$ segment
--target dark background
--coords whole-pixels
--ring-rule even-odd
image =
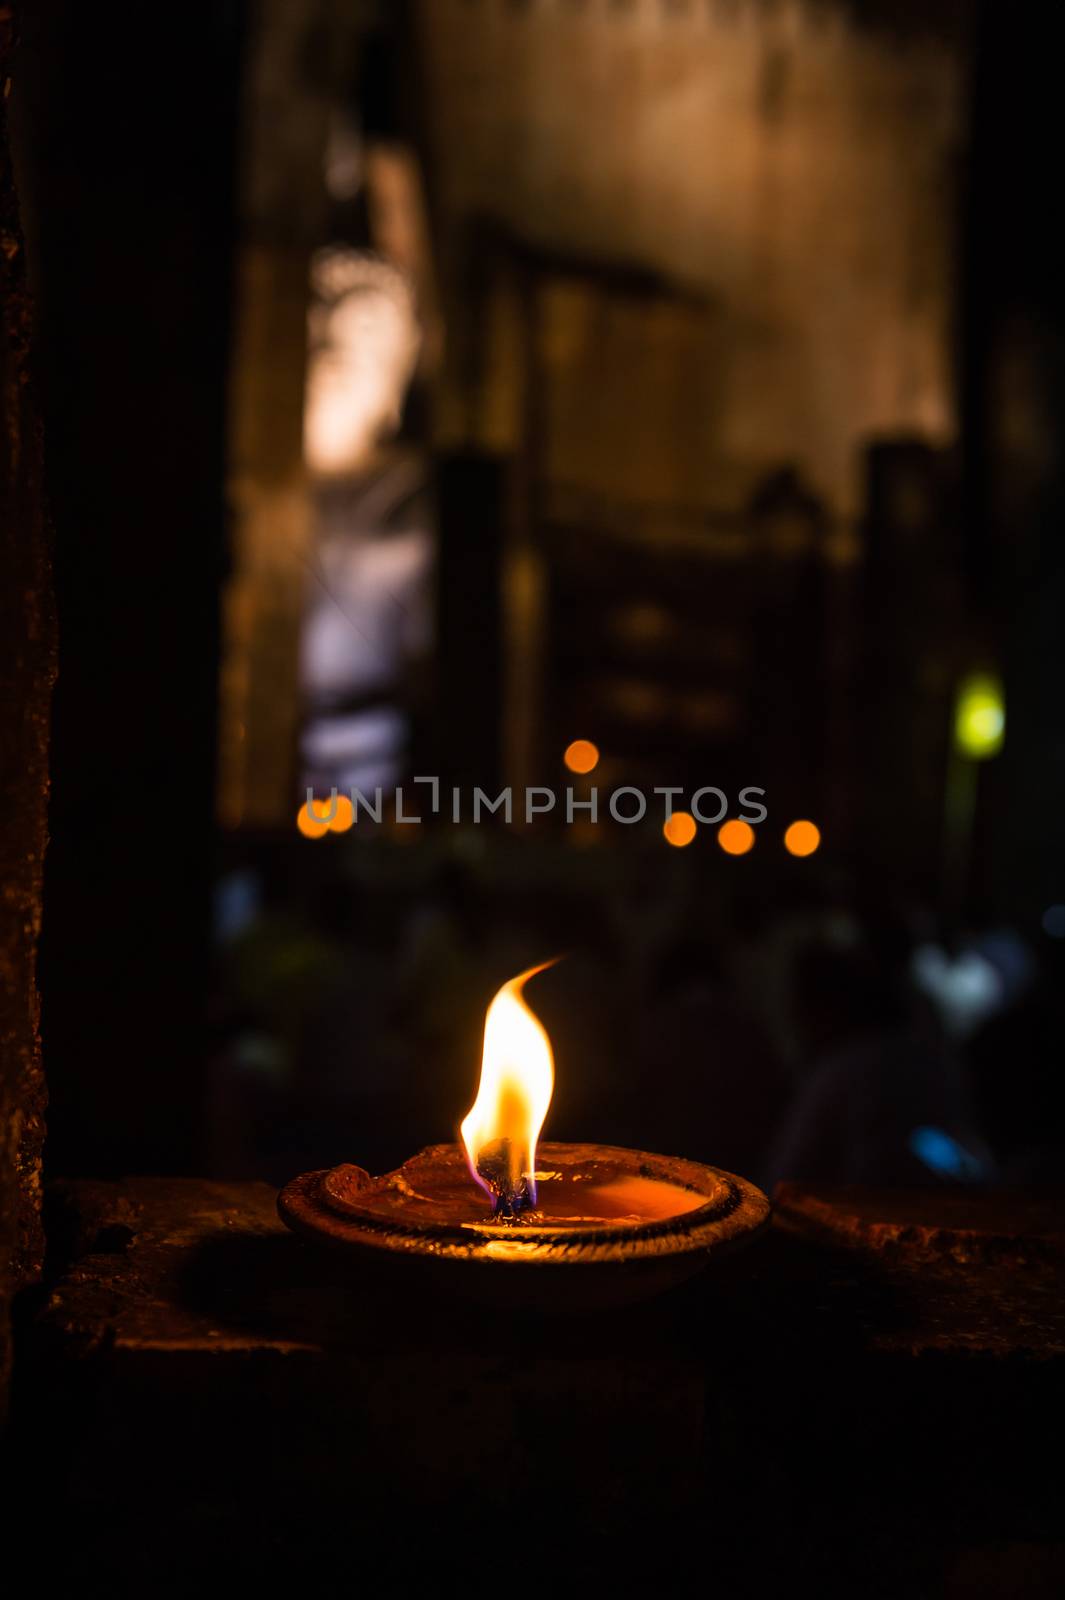
[[[963,58],[965,140],[946,227],[955,244],[950,316],[958,437],[948,450],[915,436],[866,441],[857,553],[844,574],[816,563],[783,581],[769,560],[751,562],[728,595],[697,564],[651,550],[631,567],[538,523],[553,560],[544,740],[554,749],[577,731],[621,752],[620,770],[675,783],[763,781],[784,815],[830,818],[818,856],[794,862],[769,835],[748,860],[725,859],[708,836],[683,853],[641,833],[583,853],[556,832],[518,839],[493,831],[464,856],[440,830],[413,846],[389,837],[308,844],[287,821],[219,830],[215,821],[222,584],[232,569],[229,417],[250,55],[266,16],[250,5],[215,4],[162,29],[151,9],[104,11],[44,0],[25,14],[13,101],[31,266],[40,314],[40,369],[60,632],[41,982],[50,1096],[48,1163],[55,1174],[212,1171],[273,1178],[333,1158],[386,1164],[451,1131],[468,1102],[485,999],[517,967],[565,947],[574,958],[544,985],[542,1006],[561,1064],[552,1133],[617,1139],[770,1170],[769,1148],[828,1048],[912,1018],[911,952],[929,941],[953,957],[997,929],[1025,951],[1026,990],[959,1048],[992,1176],[1035,1142],[1045,1171],[1059,1141],[1060,947],[1042,919],[1065,899],[1063,682],[1063,261],[1058,206],[1060,72],[1050,7],[1024,15],[994,0],[942,11],[884,4],[850,19],[870,51],[905,51],[924,28],[941,28]],[[538,505],[528,461],[434,446],[424,389],[411,401],[403,432],[426,449],[438,539],[438,630],[409,768],[498,783],[506,732],[498,701],[497,538],[515,498]],[[665,731],[642,742],[608,720],[567,728],[566,707],[583,693],[581,639],[620,588],[661,602],[676,634],[711,641],[738,615],[750,625],[722,687],[746,708],[727,737]],[[407,7],[367,16],[343,65],[365,131],[405,139],[421,154],[433,213],[435,150],[423,119],[424,44]],[[952,685],[965,666],[986,663],[1002,673],[1008,710],[1005,751],[978,771],[974,831],[960,868],[943,853]],[[736,517],[742,538],[771,540],[777,506],[819,528],[820,502],[788,480],[786,459]],[[212,938],[212,892],[250,881],[257,918],[235,947]],[[322,16],[309,6],[303,63],[309,83],[333,78],[338,59]],[[658,295],[620,260],[580,268],[603,296]],[[449,266],[451,290],[476,308],[492,244]],[[519,281],[569,265],[511,242],[499,246]],[[799,673],[808,725],[782,727],[772,708]],[[428,959],[418,941],[426,925],[444,933],[445,956]],[[841,640],[846,666],[829,685],[823,660]],[[827,730],[841,705],[848,731],[842,756]]]

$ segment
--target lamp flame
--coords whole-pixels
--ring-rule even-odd
[[[461,1125],[461,1136],[473,1178],[492,1198],[495,1215],[510,1222],[536,1204],[535,1163],[537,1141],[545,1119],[553,1091],[554,1069],[552,1049],[546,1030],[524,1001],[522,990],[529,979],[555,963],[547,961],[506,982],[491,1001],[486,1014],[480,1082],[475,1103]]]

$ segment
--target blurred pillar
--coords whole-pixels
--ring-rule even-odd
[[[41,967],[42,1029],[51,1100],[47,1156],[55,1168],[80,1173],[194,1169],[199,1159],[212,852],[218,597],[224,538],[223,490],[234,131],[241,10],[228,2],[168,30],[163,48],[151,8],[100,11],[65,0],[42,0],[25,10],[12,99],[32,277],[40,308],[40,387],[47,445],[47,491],[53,524],[61,664],[54,709],[51,815]]]
[[[296,750],[299,714],[298,650],[307,587],[310,511],[303,466],[302,427],[311,252],[327,242],[328,201],[323,166],[333,94],[332,77],[348,54],[335,0],[295,8],[281,0],[258,0],[249,41],[240,136],[235,259],[235,320],[231,387],[229,488],[232,510],[232,561],[223,596],[223,640],[220,697],[218,808],[223,827],[290,826],[296,810]]]
[[[983,773],[978,845],[982,874],[977,886],[989,911],[1016,919],[1022,930],[1038,940],[1040,915],[1049,904],[1065,900],[1065,741],[1061,713],[1061,686],[1065,678],[1065,447],[1065,235],[1059,225],[1060,64],[1055,13],[1049,7],[1023,22],[1003,0],[986,0],[981,9],[972,109],[973,133],[966,236],[963,358],[966,473],[965,525],[968,587],[972,605],[1005,670],[1006,738],[1004,751]]]
[[[469,809],[468,788],[477,783],[494,796],[502,780],[504,704],[503,582],[504,578],[505,467],[501,461],[481,454],[451,455],[439,462],[436,484],[438,527],[438,647],[439,677],[437,762],[439,773],[446,783],[464,786],[463,807]],[[441,803],[444,816],[449,815],[446,791]]]

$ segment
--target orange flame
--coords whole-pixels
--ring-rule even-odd
[[[497,1210],[508,1216],[535,1203],[535,1162],[537,1141],[545,1119],[553,1091],[554,1069],[551,1045],[545,1029],[524,1001],[522,991],[526,981],[555,963],[549,960],[504,983],[492,1001],[486,1014],[480,1083],[475,1103],[461,1125],[461,1135],[473,1177],[494,1199]]]

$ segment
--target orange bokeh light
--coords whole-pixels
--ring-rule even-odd
[[[733,818],[724,822],[718,831],[717,840],[722,850],[731,855],[738,856],[745,854],[751,850],[755,842],[755,834],[750,824],[740,818]]]
[[[598,763],[600,755],[598,748],[592,741],[579,739],[571,742],[565,750],[563,759],[566,766],[572,772],[583,775],[592,771]]]
[[[299,809],[296,820],[299,831],[305,838],[318,839],[324,837],[329,830],[329,824],[319,821],[315,812],[317,808],[317,804],[313,812],[305,802]]]
[[[336,808],[336,816],[330,825],[331,831],[338,833],[346,832],[354,825],[355,819],[354,806],[347,796],[341,795],[337,797]]]
[[[335,801],[331,798],[316,797],[309,804],[303,803],[297,814],[297,829],[307,838],[320,839],[330,832],[342,833],[350,829],[355,823],[354,805],[347,796],[337,795]]]
[[[788,827],[784,836],[785,847],[792,856],[805,857],[814,854],[821,843],[821,833],[813,822],[806,820],[797,820]]]
[[[697,831],[695,820],[688,812],[673,812],[663,825],[663,836],[670,845],[679,848],[687,847],[694,839]]]

